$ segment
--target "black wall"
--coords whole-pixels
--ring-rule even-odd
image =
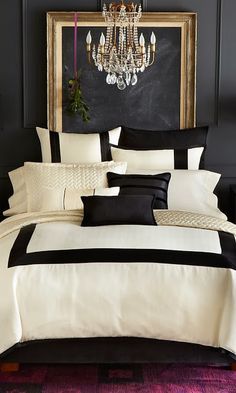
[[[32,160],[36,161],[40,159],[39,147],[34,128],[36,124],[46,126],[46,11],[69,11],[73,10],[88,11],[95,11],[100,10],[100,0],[1,0],[0,7],[0,211],[7,207],[7,199],[11,192],[11,187],[6,173],[26,161]],[[219,189],[223,210],[229,211],[229,185],[236,182],[236,28],[235,18],[236,14],[236,0],[143,0],[144,11],[189,11],[198,13],[198,52],[197,75],[197,119],[199,124],[211,124],[211,131],[209,137],[209,148],[207,153],[206,164],[208,169],[219,172],[223,175]]]

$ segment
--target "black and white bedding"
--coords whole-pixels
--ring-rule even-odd
[[[0,224],[0,350],[1,354],[17,343],[36,339],[77,337],[126,336],[153,338],[188,342],[224,348],[236,355],[236,226],[220,219],[193,213],[159,210],[154,212],[159,226],[138,226],[132,225],[93,227],[81,227],[82,212],[27,213],[8,218]]]

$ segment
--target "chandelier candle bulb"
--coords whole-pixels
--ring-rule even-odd
[[[143,47],[145,44],[145,39],[143,35],[143,33],[141,33],[139,41],[141,47]]]
[[[91,45],[92,40],[91,31],[89,31],[86,37],[86,43],[89,45]]]
[[[152,53],[156,51],[156,37],[154,33],[155,32],[152,32],[150,40],[151,44],[151,51]]]
[[[91,47],[92,39],[91,32],[89,31],[86,37],[86,43],[88,58],[89,63],[91,63]]]
[[[102,56],[104,55],[105,51],[105,37],[103,33],[102,33],[100,37],[100,49]]]
[[[152,45],[156,44],[156,37],[153,31],[151,35],[150,41]]]
[[[100,45],[103,46],[105,45],[105,37],[103,33],[101,33],[100,40]]]
[[[108,6],[104,4],[102,14],[106,23],[106,34],[101,33],[99,44],[97,48],[93,44],[92,57],[94,64],[100,72],[104,70],[107,74],[106,79],[106,84],[116,84],[119,90],[123,90],[128,86],[135,86],[138,80],[137,73],[143,72],[154,63],[155,58],[154,53],[156,49],[156,35],[152,32],[149,45],[146,50],[145,39],[143,33],[139,35],[137,26],[142,15],[142,11],[141,6],[133,3],[126,4],[123,0],[118,3],[112,3]],[[88,54],[90,58],[90,55],[92,38],[89,30],[86,40]],[[150,54],[150,53],[152,53],[152,60]]]

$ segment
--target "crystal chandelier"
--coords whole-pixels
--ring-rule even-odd
[[[107,7],[104,3],[103,12],[104,19],[107,25],[106,30],[106,36],[102,33],[100,37],[100,41],[97,47],[92,43],[92,38],[90,30],[86,38],[88,59],[90,63],[93,62],[100,72],[104,70],[107,73],[106,82],[112,85],[117,84],[118,89],[123,90],[130,85],[136,85],[138,79],[137,74],[153,64],[155,60],[156,44],[156,35],[152,32],[150,39],[150,43],[146,46],[143,32],[139,37],[137,25],[142,15],[142,11],[141,6],[133,3],[125,5],[123,0],[118,4],[112,3]]]

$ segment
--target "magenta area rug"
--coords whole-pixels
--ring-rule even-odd
[[[0,393],[110,393],[236,393],[236,372],[222,368],[214,367],[210,367],[179,365],[164,365],[152,364],[138,365],[134,364],[132,365],[45,365],[40,366],[32,365],[21,365],[20,372],[6,373],[0,373]]]

